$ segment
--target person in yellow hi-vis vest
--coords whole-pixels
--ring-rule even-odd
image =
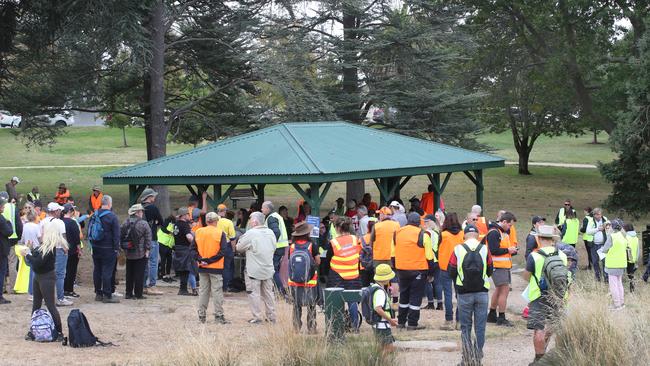
[[[628,242],[625,231],[623,229],[624,222],[618,218],[611,221],[611,227],[607,233],[607,238],[601,252],[606,253],[605,260],[605,271],[608,275],[609,281],[609,287],[613,302],[612,310],[620,310],[624,308],[624,289],[622,279],[627,266],[627,256]]]
[[[580,220],[577,218],[575,210],[567,210],[563,225],[561,226],[562,240],[563,243],[571,245],[575,248],[578,241],[580,229]]]
[[[273,281],[278,292],[283,298],[287,299],[288,296],[286,288],[282,280],[280,271],[282,262],[286,255],[287,248],[289,244],[289,240],[284,218],[280,214],[276,212],[273,203],[270,201],[266,201],[262,203],[262,212],[266,217],[265,226],[269,228],[274,234],[276,238],[276,249],[273,256],[274,272]]]
[[[21,255],[21,251],[27,247],[23,245],[15,245],[14,250],[19,262],[19,266],[14,287],[14,293],[19,294],[23,294],[29,292],[30,271],[30,267],[26,264],[24,256]]]

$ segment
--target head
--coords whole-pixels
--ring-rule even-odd
[[[285,206],[280,206],[278,210],[278,212],[284,219],[288,218],[288,208]]]
[[[369,220],[367,226],[367,231],[368,233],[372,232],[373,228],[377,221],[375,220]]]
[[[251,212],[260,211],[261,210],[260,206],[257,201],[253,201],[255,202],[252,202],[249,208],[249,212]]]
[[[0,198],[0,213],[3,213],[5,208],[5,206],[7,203],[7,202],[4,198]]]
[[[59,204],[55,202],[52,202],[48,204],[47,209],[47,215],[51,217],[58,218],[60,218],[63,207],[59,205]]]
[[[344,235],[349,234],[352,232],[352,225],[351,220],[350,218],[346,216],[341,216],[343,217],[339,217],[335,223],[336,230],[340,235]]]
[[[497,222],[501,221],[501,216],[507,211],[503,210],[499,210],[497,214],[496,221],[497,219]]]
[[[225,218],[229,219],[230,220],[234,220],[235,216],[235,213],[232,211],[228,210],[227,212],[226,210]]]
[[[206,221],[206,225],[211,226],[217,226],[218,221],[220,217],[217,213],[213,212],[208,212],[205,217]]]
[[[601,208],[595,207],[592,211],[593,216],[595,220],[599,221],[602,219],[603,215],[603,213]]]
[[[345,201],[344,200],[342,197],[340,197],[336,199],[336,207],[338,208],[342,208],[344,204]]]
[[[391,210],[392,213],[394,214],[398,212],[400,212],[400,206],[399,202],[395,201],[392,201],[389,206]]]
[[[338,215],[336,214],[336,210],[332,209],[328,214],[328,218],[330,222],[336,222],[337,218],[338,220]]]
[[[477,214],[475,215],[477,216],[481,216],[482,210],[482,209],[480,205],[473,205],[471,209],[471,213]]]
[[[414,196],[409,200],[411,207],[412,210],[416,210],[420,208],[420,200]]]
[[[443,226],[443,230],[449,230],[453,228],[460,228],[461,226],[457,215],[455,212],[451,212],[446,215]]]
[[[311,206],[308,202],[304,202],[302,206],[303,212],[305,216],[307,215],[311,215]]]
[[[97,197],[101,194],[102,190],[100,186],[96,185],[97,186],[93,186],[92,191],[93,196]]]
[[[39,188],[36,186],[34,186],[31,191],[31,192],[35,194],[39,193]]]
[[[532,224],[533,230],[537,232],[538,231],[540,226],[545,225],[546,225],[545,218],[540,216],[533,216],[532,220]]]
[[[266,201],[262,203],[261,210],[263,214],[267,216],[274,212],[274,206],[272,202],[270,201]]]
[[[110,210],[112,207],[112,197],[108,195],[104,195],[102,198],[101,203],[101,208],[104,209]]]
[[[353,199],[349,201],[348,200],[347,207],[350,210],[355,210],[357,206],[357,204],[356,200]]]
[[[504,211],[499,217],[498,221],[498,225],[505,231],[509,230],[512,225],[516,222],[516,218],[513,213],[506,211]]]
[[[623,228],[625,224],[622,219],[618,218],[617,218],[611,221],[611,227],[613,231],[617,232],[623,230]]]
[[[569,199],[565,199],[567,200],[564,200],[563,206],[565,209],[566,210],[570,209],[572,206],[571,200]]]
[[[362,202],[365,206],[369,206],[372,201],[371,194],[369,193],[365,193],[362,198]]]
[[[416,212],[412,212],[407,215],[407,225],[416,226],[416,227],[420,227],[421,223],[421,219],[420,215]]]
[[[140,197],[140,202],[143,204],[153,204],[155,201],[158,194],[156,191],[150,188],[146,188],[143,192]]]
[[[424,217],[424,225],[426,229],[431,230],[438,230],[439,228],[436,219],[434,215],[429,214]]]
[[[42,205],[41,201],[37,200],[33,202],[34,211],[38,214],[36,215],[40,215],[42,211]]]
[[[392,211],[390,208],[383,206],[379,211],[378,209],[379,217],[380,221],[382,221],[390,219],[392,215]]]
[[[574,209],[570,208],[567,211],[566,209],[565,217],[568,219],[572,219],[576,218],[576,213]]]
[[[468,213],[466,218],[467,224],[476,225],[476,224],[478,220],[478,216],[476,213],[472,212]]]
[[[625,223],[623,226],[623,230],[627,232],[633,232],[634,230],[634,228],[632,224],[630,223]]]
[[[70,203],[66,203],[63,207],[62,213],[66,218],[70,218],[74,216],[74,205]]]
[[[326,234],[327,228],[326,223],[323,221],[321,221],[319,225],[319,235],[322,236]]]
[[[261,212],[255,212],[250,215],[249,219],[249,223],[250,227],[254,227],[263,226],[265,223],[265,215]],[[264,209],[264,206],[262,206],[262,209]]]
[[[179,207],[177,211],[177,219],[181,221],[188,221],[188,223],[191,219],[191,217],[189,211],[187,207]]]
[[[357,216],[360,218],[362,218],[368,215],[368,210],[366,206],[364,205],[359,205],[357,209]]]
[[[555,245],[556,240],[558,240],[560,236],[558,235],[558,231],[555,226],[547,225],[540,225],[535,235],[536,235],[539,241],[541,246],[551,246]]]
[[[198,198],[195,196],[191,196],[188,200],[188,208],[192,208],[191,209],[199,207],[198,206]]]
[[[144,207],[140,204],[134,204],[129,208],[128,213],[130,217],[139,218],[143,218],[144,216]]]
[[[217,207],[217,213],[220,217],[224,218],[226,214],[227,210],[227,206],[224,204],[219,204]]]
[[[385,286],[389,285],[391,280],[395,277],[395,274],[391,268],[388,264],[379,264],[375,270],[374,281],[378,284]]]
[[[586,206],[583,210],[585,216],[590,215],[592,215],[592,211],[593,211],[592,207]]]
[[[434,192],[434,186],[433,184],[429,184],[427,188],[427,191],[430,192]]]
[[[464,232],[464,239],[467,240],[472,239],[477,240],[479,237],[479,232],[477,227],[473,225],[469,224],[465,227]]]
[[[60,185],[58,187],[58,191],[61,193],[65,193],[67,190],[67,188],[65,184],[64,183],[60,183]]]
[[[38,217],[38,216],[35,211],[31,210],[28,210],[25,217],[27,218],[25,219],[29,222],[35,223]]]
[[[13,178],[12,176],[11,182],[13,186],[15,186],[20,183],[20,179],[18,177],[14,176]]]
[[[445,217],[445,213],[440,210],[439,210],[435,212],[434,215],[439,226],[442,227],[443,223],[444,225]]]
[[[310,234],[313,228],[313,226],[309,224],[305,221],[304,221],[297,223],[294,227],[294,232],[292,233],[292,237],[294,241],[310,240]]]

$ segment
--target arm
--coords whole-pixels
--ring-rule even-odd
[[[489,250],[487,252],[487,262],[486,275],[489,277],[491,277],[493,273],[493,264],[492,257]]]
[[[170,235],[173,235],[173,232],[171,232],[168,230],[167,229],[168,225],[172,222],[171,218],[167,218],[169,219],[164,220],[163,224],[161,225],[161,229],[163,233]]]
[[[141,223],[143,223],[142,228],[144,230],[145,246],[145,251],[150,253],[151,249],[152,233],[151,228],[146,221],[142,220]]]
[[[586,227],[587,229],[588,220],[586,216],[584,219],[583,217],[582,224],[580,230],[581,233],[586,233]]]
[[[437,260],[432,248],[432,243],[431,239],[429,235],[424,235],[423,242],[425,253],[425,257],[427,260],[429,270],[428,273],[429,276],[432,276],[436,269],[437,265]]]
[[[281,235],[281,231],[279,223],[277,219],[278,218],[272,217],[274,216],[269,216],[267,222],[267,227],[271,230],[272,230],[276,238],[277,241]]]
[[[456,281],[456,279],[458,275],[457,262],[457,257],[454,250],[451,256],[449,261],[447,270],[454,284]]]
[[[1,215],[0,216],[0,235],[7,237],[11,236],[13,233],[13,229],[11,224]]]
[[[607,253],[612,246],[613,244],[613,242],[611,238],[611,235],[607,235],[607,237],[605,243],[603,247],[603,253]]]
[[[526,246],[525,255],[525,259],[527,259],[529,255],[531,254],[536,247],[537,244],[535,236],[531,235],[528,235],[526,239]]]
[[[207,198],[208,192],[206,191],[205,190],[202,194],[202,203],[200,211],[200,214],[204,214],[207,213]]]
[[[496,256],[507,254],[509,251],[505,248],[500,248],[500,243],[501,239],[500,234],[498,230],[492,230],[487,234],[486,238],[488,245],[489,250],[492,255],[498,255]]]
[[[110,220],[110,225],[112,233],[113,244],[113,248],[115,251],[119,251],[120,245],[121,232],[120,229],[120,224],[116,215],[112,214],[109,214],[111,221]]]
[[[567,228],[567,224],[566,223],[564,224],[560,227],[560,237],[564,237],[564,236],[566,233]]]
[[[236,245],[236,250],[241,253],[243,253],[250,249],[252,245],[252,241],[250,231],[249,231],[245,233],[239,238],[239,239]]]
[[[16,206],[15,211],[15,215],[14,219],[16,232],[18,240],[19,239],[21,239],[23,230],[23,225],[22,221],[20,217],[20,212]]]
[[[595,225],[592,227],[587,226],[586,231],[586,232],[588,235],[592,235],[596,234],[599,230],[597,226],[598,225]]]

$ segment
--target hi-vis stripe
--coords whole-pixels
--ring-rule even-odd
[[[512,259],[508,257],[495,257],[497,256],[491,258],[493,259],[491,260],[496,261],[512,261]]]

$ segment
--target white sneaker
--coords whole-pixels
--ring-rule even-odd
[[[33,296],[31,295],[28,296],[28,301],[32,302],[33,300]]]
[[[57,300],[56,302],[56,306],[61,306],[59,307],[65,306],[69,306],[73,305],[73,302],[64,298],[63,300]]]
[[[112,296],[121,297],[123,297],[123,294],[120,294],[120,293],[116,291],[117,292],[112,293]]]

